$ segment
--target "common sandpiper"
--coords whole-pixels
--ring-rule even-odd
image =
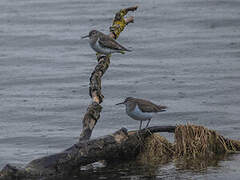
[[[103,54],[108,56],[113,53],[120,53],[124,54],[126,50],[127,51],[132,51],[124,47],[112,38],[109,36],[99,31],[95,30],[91,30],[88,35],[82,37],[82,39],[88,37],[89,39],[89,43],[92,49],[98,53]]]
[[[139,131],[140,129],[141,131],[142,121],[148,120],[148,122],[145,128],[147,128],[152,118],[153,114],[154,113],[166,111],[167,107],[162,105],[157,105],[147,100],[130,97],[128,97],[122,102],[115,105],[117,105],[124,104],[126,107],[126,111],[127,115],[134,119],[140,121]]]

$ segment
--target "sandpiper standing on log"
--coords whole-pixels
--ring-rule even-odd
[[[167,107],[162,105],[157,105],[147,100],[130,97],[127,97],[124,102],[122,102],[115,105],[125,104],[126,108],[126,112],[128,116],[129,116],[135,120],[139,120],[140,122],[139,130],[141,130],[142,122],[148,120],[148,122],[145,128],[147,128],[152,118],[153,113],[155,113],[165,111]]]
[[[127,51],[132,51],[128,49],[119,44],[119,43],[112,38],[107,35],[103,34],[103,33],[96,30],[93,30],[89,32],[89,35],[83,36],[82,39],[85,38],[89,37],[89,43],[93,50],[94,50],[98,53],[102,54],[109,55],[112,53],[120,53],[124,54],[126,50]]]

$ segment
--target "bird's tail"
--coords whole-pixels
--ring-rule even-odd
[[[132,52],[132,50],[128,49],[125,48],[125,51]]]
[[[122,54],[125,54],[125,51],[131,52],[133,50],[126,49],[126,48],[123,50],[118,51]]]
[[[158,106],[160,113],[162,111],[166,111],[167,107],[167,106],[160,105]]]

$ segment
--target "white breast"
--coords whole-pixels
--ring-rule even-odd
[[[100,45],[98,41],[97,40],[95,44],[92,44],[92,48],[97,52],[101,53],[102,54],[106,54],[106,55],[110,54],[114,52],[114,50],[112,50],[109,48],[104,48]]]
[[[142,112],[139,108],[137,104],[135,108],[133,111],[129,111],[128,107],[127,109],[126,107],[126,113],[131,117],[136,120],[148,120],[152,118],[153,113],[146,112]]]

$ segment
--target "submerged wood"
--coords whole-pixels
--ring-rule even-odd
[[[142,145],[145,139],[150,136],[155,132],[174,132],[176,126],[156,126],[138,131],[128,131],[124,127],[112,134],[97,138],[92,140],[84,141],[79,142],[71,147],[62,152],[37,159],[33,160],[28,164],[23,169],[8,165],[1,171],[1,175],[5,177],[22,178],[30,177],[51,176],[61,175],[69,173],[73,170],[75,170],[80,167],[101,160],[111,161],[124,160],[134,159],[139,152]]]
[[[155,164],[168,161],[174,158],[175,159],[181,161],[182,158],[187,157],[187,159],[193,159],[194,161],[187,160],[185,164],[188,167],[194,167],[191,163],[196,161],[200,163],[210,158],[214,159],[215,156],[230,152],[235,152],[240,150],[240,142],[235,140],[228,139],[220,135],[214,131],[201,126],[189,125],[178,125],[177,127],[173,126],[156,126],[138,131],[128,131],[124,128],[121,129],[112,134],[97,138],[92,140],[82,141],[76,144],[62,152],[34,160],[27,164],[25,168],[18,168],[11,165],[6,165],[0,173],[1,179],[24,179],[38,177],[60,176],[68,174],[75,170],[79,169],[82,166],[96,162],[101,160],[112,161],[136,159],[140,158],[143,163],[151,164]],[[157,138],[152,134],[158,132],[166,132],[175,133],[175,142],[173,145],[164,138],[160,137]]]

